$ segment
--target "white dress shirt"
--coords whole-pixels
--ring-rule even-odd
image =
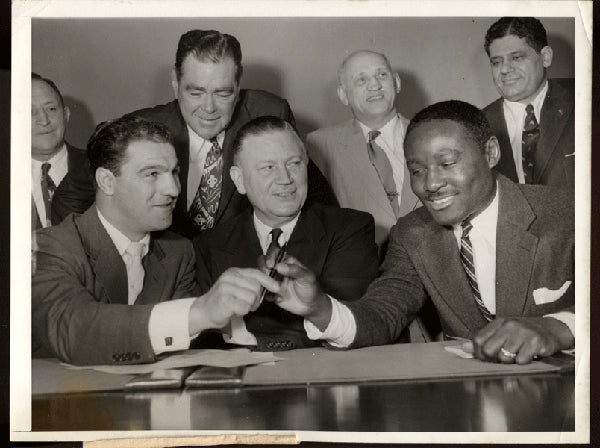
[[[524,184],[525,178],[522,163],[522,136],[526,114],[525,110],[527,105],[519,102],[514,102],[504,99],[503,104],[504,115],[507,127],[508,134],[511,144],[519,183]],[[541,111],[548,89],[548,83],[546,79],[544,86],[531,103],[534,108],[534,113],[538,123],[540,123]]]
[[[475,268],[477,280],[483,302],[491,313],[495,314],[496,308],[495,280],[496,274],[496,235],[498,216],[499,195],[502,194],[497,184],[495,197],[485,210],[470,220],[473,225],[470,235],[473,251]],[[337,347],[347,347],[353,342],[356,335],[356,325],[354,316],[348,308],[335,299],[330,297],[333,305],[332,315],[329,325],[324,332],[320,332],[313,324],[305,320],[305,327],[308,337],[313,340],[322,339]],[[570,330],[573,335],[575,334],[575,317],[573,312],[566,311],[546,315],[545,317],[552,317],[564,323]],[[460,225],[454,226],[454,233],[460,251],[462,229]]]
[[[257,341],[255,336],[247,330],[243,317],[232,317],[230,325],[230,334],[223,334],[224,340],[229,343],[243,345],[257,345]],[[270,244],[272,236],[270,232],[274,229],[263,223],[254,212],[253,217],[254,226],[261,246],[263,255],[265,255]],[[287,243],[297,223],[300,213],[293,220],[279,227],[282,231],[278,241],[279,245],[282,246]]]
[[[49,172],[48,172],[56,187],[61,183],[68,170],[68,153],[66,145],[64,142],[62,148],[47,161],[39,161],[32,158],[31,173],[32,184],[31,182],[33,200],[43,227],[47,227],[47,220],[46,213],[41,186],[42,164],[47,163],[51,165]]]
[[[365,145],[367,144],[369,131],[378,130],[380,133],[374,141],[383,149],[392,167],[393,177],[397,190],[398,195],[396,199],[400,208],[402,187],[404,182],[405,166],[406,165],[404,155],[403,145],[406,129],[397,114],[380,129],[371,129],[362,123],[358,122],[365,138]]]
[[[188,125],[187,127],[189,139],[189,167],[187,181],[187,195],[186,202],[188,211],[191,206],[201,181],[203,173],[205,161],[208,153],[212,147],[212,142],[201,137],[192,130]],[[217,137],[217,141],[222,149],[226,131],[222,131]],[[224,176],[230,173],[223,173]]]
[[[173,300],[157,303],[152,309],[149,321],[148,328],[151,345],[156,355],[164,352],[182,350],[189,348],[190,342],[195,336],[190,337],[189,332],[189,318],[190,310],[195,298],[188,298],[184,299]],[[127,248],[132,241],[105,219],[99,210],[97,210],[100,221],[115,245],[119,254],[123,257]],[[146,234],[141,242],[145,244],[144,256],[148,252],[150,241],[150,234]],[[128,277],[128,284],[134,280]]]

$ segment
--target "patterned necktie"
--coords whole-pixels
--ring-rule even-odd
[[[368,135],[368,152],[370,160],[377,172],[392,207],[395,216],[398,218],[399,216],[398,194],[396,185],[394,181],[392,167],[389,160],[384,151],[374,140],[380,135],[380,131],[370,131]]]
[[[142,264],[142,260],[145,247],[145,244],[141,242],[131,242],[127,248],[123,257],[125,262],[128,281],[128,304],[133,305],[142,289],[143,285],[145,272]]]
[[[212,146],[207,154],[205,162],[201,181],[193,201],[189,210],[189,215],[195,226],[201,230],[205,230],[213,227],[219,203],[222,187],[223,164],[222,151],[216,137],[211,140]]]
[[[530,104],[526,106],[526,114],[522,136],[522,160],[525,183],[533,183],[535,162],[535,154],[540,134],[539,125],[535,115],[533,106]]]
[[[473,226],[469,220],[465,220],[462,224],[462,230],[460,254],[461,260],[466,273],[468,281],[471,287],[475,301],[479,309],[487,321],[493,320],[495,316],[488,310],[480,296],[475,270],[472,246],[469,236],[469,234]]]
[[[51,167],[51,163],[43,163],[41,167],[41,188],[44,205],[45,209],[46,217],[46,225],[51,227],[51,203],[56,186],[49,174],[49,171]]]
[[[273,228],[270,233],[271,235],[271,241],[267,249],[266,258],[273,257],[273,259],[281,248],[281,246],[279,243],[279,238],[283,231],[279,228]]]

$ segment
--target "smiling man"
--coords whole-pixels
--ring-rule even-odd
[[[301,315],[314,326],[309,332],[310,338],[323,339],[341,348],[392,343],[430,297],[437,310],[446,336],[471,339],[475,356],[483,360],[507,363],[525,363],[574,346],[574,215],[568,192],[544,186],[519,185],[492,171],[499,158],[499,145],[483,113],[469,104],[458,101],[436,103],[416,114],[409,125],[405,141],[405,153],[410,172],[410,184],[424,206],[398,221],[391,233],[390,244],[379,278],[372,283],[360,300],[342,303],[323,294],[312,280],[312,275],[293,259],[277,265],[277,270],[288,278],[277,300],[278,305]]]
[[[315,131],[307,136],[307,147],[310,155],[332,187],[340,205],[371,213],[375,220],[377,243],[384,253],[390,229],[398,219],[413,210],[419,202],[410,188],[403,150],[403,142],[408,120],[396,111],[395,100],[401,86],[399,75],[393,71],[389,61],[385,55],[369,50],[358,50],[347,56],[340,66],[337,93],[341,102],[351,110],[354,119]]]
[[[197,279],[202,291],[208,290],[225,269],[232,267],[254,267],[264,265],[260,257],[267,256],[272,261],[274,250],[286,245],[286,252],[305,265],[323,290],[341,299],[351,301],[360,297],[377,273],[378,263],[373,220],[367,213],[317,204],[305,204],[307,195],[307,170],[308,158],[304,145],[291,125],[278,117],[260,117],[246,124],[239,132],[233,146],[233,164],[230,170],[231,177],[240,194],[246,195],[253,208],[214,229],[202,233],[194,239],[197,257]],[[233,319],[227,342],[251,346],[264,351],[286,350],[319,344],[307,338],[302,319],[279,307],[267,298],[258,308],[241,319]]]
[[[278,287],[274,281],[258,269],[227,270],[204,295],[198,297],[194,273],[194,252],[190,240],[164,230],[171,225],[173,211],[179,192],[179,166],[175,152],[173,137],[165,126],[135,117],[126,117],[99,125],[88,143],[88,156],[96,187],[96,202],[83,215],[71,214],[60,225],[37,231],[36,267],[32,281],[32,310],[33,356],[55,356],[64,361],[77,364],[128,364],[154,361],[157,354],[188,348],[192,339],[201,332],[226,326],[233,316],[242,316],[258,306],[259,293],[262,286]]]
[[[243,69],[240,43],[234,36],[211,30],[191,30],[181,36],[178,45],[171,80],[173,91],[176,99],[170,103],[136,111],[130,114],[166,125],[174,135],[174,145],[180,165],[181,192],[174,210],[172,230],[191,238],[204,230],[212,228],[250,207],[245,197],[238,194],[228,174],[232,161],[232,143],[239,129],[253,118],[268,115],[278,116],[294,124],[294,119],[287,101],[265,91],[240,88]],[[81,211],[75,201],[82,192],[92,189],[91,176],[68,177],[70,187],[57,196],[56,201],[63,211]],[[335,198],[327,182],[313,163],[309,163],[309,202],[336,203]]]
[[[553,52],[547,41],[546,31],[540,21],[532,17],[502,17],[487,30],[484,47],[489,58],[494,85],[502,97],[486,107],[484,111],[500,144],[501,158],[495,169],[515,182],[543,184],[574,190],[575,143],[574,134],[574,83],[572,79],[548,79],[547,71],[553,61]]]
[[[32,73],[31,96],[32,100],[31,131],[32,179],[32,230],[60,223],[57,218],[52,219],[51,206],[54,193],[60,186],[68,171],[87,172],[87,160],[85,151],[74,147],[65,141],[65,133],[70,115],[70,110],[64,103],[63,97],[54,82],[35,73]]]

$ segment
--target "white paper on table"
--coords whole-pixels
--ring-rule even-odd
[[[171,355],[157,362],[148,364],[122,365],[107,365],[77,366],[64,363],[60,363],[70,369],[92,369],[103,372],[117,374],[139,374],[148,373],[157,370],[199,366],[231,367],[252,365],[266,363],[283,360],[283,358],[276,356],[271,352],[253,352],[246,348],[238,348],[227,350],[206,349],[188,350],[181,353]]]

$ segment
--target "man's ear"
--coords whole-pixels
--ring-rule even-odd
[[[178,99],[178,90],[179,82],[177,77],[177,73],[174,67],[171,72],[171,83],[175,98]]]
[[[541,49],[540,54],[541,52],[543,65],[546,68],[550,67],[550,66],[552,62],[553,55],[553,51],[550,46],[546,46]]]
[[[114,195],[115,185],[115,176],[109,169],[102,167],[96,169],[95,175],[95,179],[98,186],[98,189],[102,191],[105,195],[110,196]]]
[[[246,190],[244,186],[243,179],[243,175],[242,171],[238,166],[234,165],[232,165],[230,169],[230,176],[235,185],[237,190],[240,194],[244,195],[246,194]]]
[[[500,152],[500,148],[498,140],[494,135],[487,141],[485,149],[485,154],[489,167],[492,168],[496,166],[499,161],[501,156]]]
[[[340,83],[337,88],[337,91],[338,97],[341,102],[344,106],[348,106],[348,100],[347,96],[346,91],[343,85]]]
[[[65,124],[67,124],[69,120],[70,116],[70,109],[68,106],[64,106],[63,108],[63,112]]]
[[[394,80],[395,90],[397,94],[400,93],[401,89],[401,80],[398,73],[396,72],[394,72]]]

